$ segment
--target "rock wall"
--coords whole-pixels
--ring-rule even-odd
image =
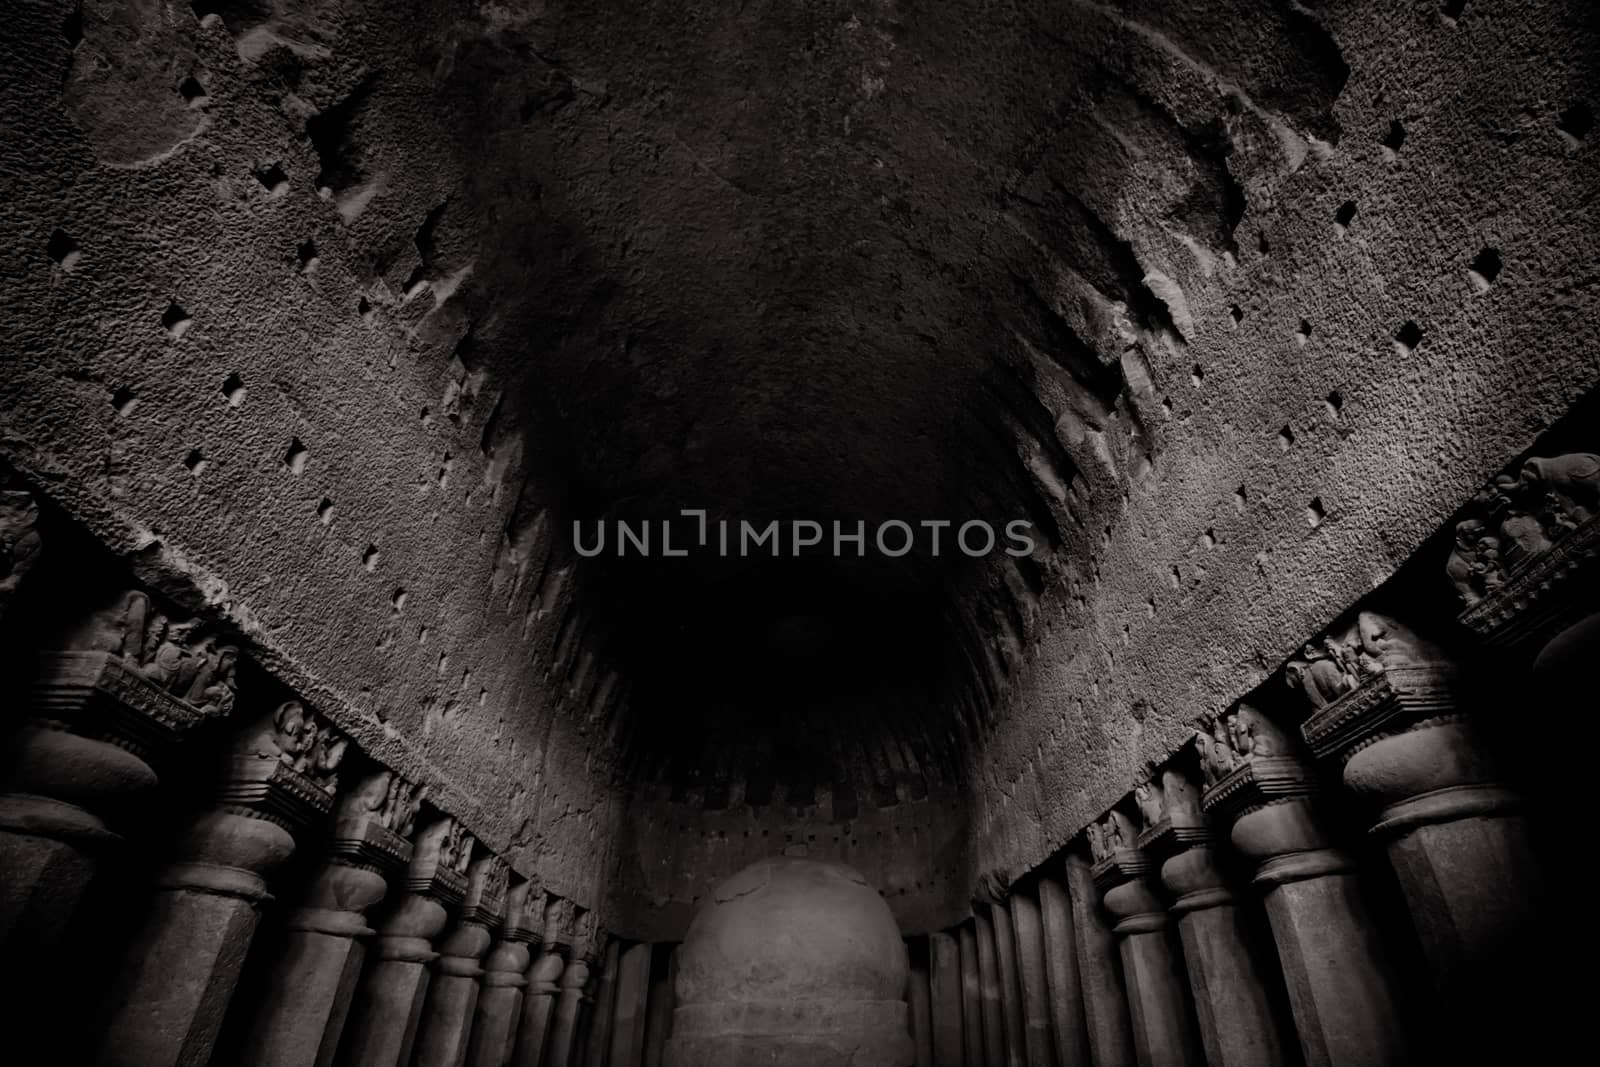
[[[1229,242],[1208,245],[1129,184],[1120,185],[1126,238],[1183,341],[1154,347],[1138,413],[1154,441],[1150,470],[1122,481],[1123,498],[1087,523],[1064,596],[1043,608],[1037,639],[1007,696],[1008,714],[978,760],[972,832],[978,870],[1014,877],[1042,860],[1128,789],[1143,765],[1185,743],[1195,718],[1223,709],[1273,672],[1306,639],[1393,572],[1493,472],[1527,446],[1600,379],[1596,138],[1592,131],[1600,34],[1587,6],[1567,3],[1329,3],[1279,6],[1291,18],[1314,18],[1349,73],[1317,122],[1251,89],[1292,84],[1282,70],[1252,64],[1252,36],[1272,29],[1239,3],[1237,21],[1153,3],[1075,6],[1134,94],[1176,93],[1173,69],[1192,73],[1197,96],[1173,105],[1239,115],[1270,107],[1299,138],[1292,153],[1254,156],[1233,125],[1225,170],[1240,193]],[[1121,126],[1107,133],[1136,141],[1138,133]]]
[[[494,274],[496,263],[475,261],[478,226],[463,197],[475,174],[451,118],[450,29],[463,10],[424,4],[401,19],[353,5],[24,0],[8,9],[0,99],[3,271],[0,324],[6,343],[0,450],[40,487],[149,576],[180,586],[243,632],[254,651],[371,752],[418,777],[484,841],[564,895],[594,901],[611,865],[606,848],[621,812],[583,714],[606,672],[587,662],[577,674],[565,616],[572,591],[538,551],[542,529],[520,440],[516,371],[497,363],[493,291],[468,299],[460,289],[475,269]]]

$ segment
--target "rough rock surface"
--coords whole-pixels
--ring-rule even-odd
[[[477,833],[554,888],[586,898],[609,883],[611,927],[672,935],[713,883],[775,838],[867,869],[908,928],[950,922],[981,872],[1025,871],[1125,791],[1142,760],[1162,755],[1408,556],[1476,485],[1599,380],[1596,205],[1600,32],[1585,0],[1230,0],[1053,4],[480,2],[380,5],[364,0],[18,0],[4,42],[0,326],[6,341],[0,447],[22,472],[142,567],[181,576],[361,743],[433,780]],[[1031,519],[1041,543],[1031,559],[912,555],[893,561],[577,560],[572,519],[666,517],[687,506],[732,519]]]

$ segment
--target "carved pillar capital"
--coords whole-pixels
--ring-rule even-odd
[[[1131,817],[1113,809],[1102,824],[1092,824],[1086,831],[1093,859],[1092,875],[1108,912],[1117,919],[1113,932],[1123,935],[1161,929],[1169,924],[1169,916],[1149,880],[1156,867],[1151,858],[1137,847],[1137,835]]]
[[[1540,645],[1593,611],[1595,589],[1600,582],[1600,456],[1586,452],[1530,458],[1492,480],[1463,510],[1455,526],[1455,540],[1444,569],[1464,607],[1458,621],[1492,645],[1514,648]]]
[[[1211,849],[1214,839],[1209,822],[1202,810],[1200,792],[1185,772],[1177,767],[1169,766],[1135,788],[1135,797],[1147,825],[1137,838],[1140,849],[1161,864],[1161,880],[1176,897],[1170,909],[1175,915],[1231,902],[1235,899],[1215,865]]]
[[[287,918],[288,929],[348,937],[369,936],[362,914],[386,895],[386,879],[403,869],[412,857],[413,847],[410,841],[393,827],[399,826],[409,833],[416,809],[388,803],[392,794],[416,792],[391,771],[384,768],[369,774],[337,801],[322,866],[309,882],[300,906]]]

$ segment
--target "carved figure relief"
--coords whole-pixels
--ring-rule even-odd
[[[1504,584],[1500,540],[1482,520],[1473,518],[1458,523],[1455,530],[1455,544],[1446,565],[1446,571],[1461,600],[1469,606],[1478,602]]]
[[[1455,530],[1455,544],[1446,562],[1446,573],[1464,605],[1471,607],[1505,583],[1507,571],[1551,549],[1559,540],[1600,513],[1600,456],[1590,453],[1571,453],[1550,457],[1533,457],[1525,460],[1516,473],[1501,474],[1471,500]]]
[[[327,792],[334,793],[337,783],[337,771],[348,745],[347,739],[330,727],[325,727],[297,701],[290,700],[280,704],[273,713],[240,738],[234,750],[240,755],[277,761],[313,779]]]
[[[409,836],[414,828],[416,818],[428,791],[426,786],[413,785],[400,776],[391,774],[382,804],[381,818],[385,826],[401,836]]]
[[[135,589],[120,593],[110,605],[88,615],[65,637],[64,648],[107,653],[124,659],[138,674],[209,715],[223,716],[231,713],[237,689],[236,674],[239,649],[221,642],[216,635],[203,633],[198,621],[176,621],[152,608],[148,595]]]
[[[1157,825],[1165,815],[1165,800],[1163,787],[1154,779],[1147,782],[1136,784],[1134,788],[1134,797],[1144,823],[1147,828]]]

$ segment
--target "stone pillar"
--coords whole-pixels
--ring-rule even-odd
[[[460,1067],[465,1062],[483,974],[481,962],[493,942],[495,930],[502,924],[510,870],[503,859],[490,853],[470,862],[467,874],[467,886],[457,921],[440,942],[420,1022],[413,1061],[414,1067]]]
[[[1130,1067],[1136,1062],[1127,995],[1124,989],[1118,948],[1089,864],[1078,856],[1069,854],[1064,861],[1072,916],[1092,1067]]]
[[[1210,828],[1200,809],[1199,791],[1183,770],[1171,766],[1135,791],[1147,825],[1139,838],[1140,849],[1160,864],[1161,879],[1174,898],[1170,910],[1176,917],[1206,1061],[1209,1067],[1280,1067],[1298,1062],[1298,1046],[1284,1036],[1285,1008],[1280,975],[1269,954],[1271,950],[1253,915],[1245,912],[1216,865]]]
[[[1057,1067],[1088,1067],[1090,1061],[1082,982],[1080,978],[1072,909],[1066,890],[1056,879],[1047,876],[1038,878],[1037,886],[1044,951],[1050,1034]]]
[[[408,839],[423,792],[387,770],[374,773],[339,802],[321,866],[312,876],[298,906],[288,917],[280,944],[265,967],[268,976],[260,990],[261,999],[251,1012],[243,1039],[231,1054],[242,1067],[295,1067],[332,1064],[364,960],[364,941],[374,933],[365,925],[364,912],[380,901],[386,890],[385,877],[404,869],[414,851]]]
[[[929,935],[930,990],[933,1046],[933,1061],[936,1067],[963,1067],[963,1022],[960,955],[957,938],[946,932],[936,932]]]
[[[558,986],[571,953],[573,910],[572,902],[551,896],[545,907],[542,939],[543,951],[530,966],[523,1013],[519,1028],[513,1062],[516,1067],[539,1067],[547,1062],[545,1054]]]
[[[1256,865],[1253,883],[1262,894],[1288,992],[1298,1038],[1308,1067],[1343,1067],[1348,1064],[1397,1065],[1415,1062],[1407,1048],[1396,1007],[1395,985],[1364,904],[1352,859],[1333,845],[1312,804],[1316,779],[1281,731],[1256,709],[1241,703],[1215,724],[1208,751],[1203,767],[1209,784],[1201,803],[1220,828],[1230,826],[1233,846]]]
[[[971,1067],[985,1067],[985,1045],[982,1012],[981,971],[977,942],[975,922],[970,921],[959,927],[958,936],[962,1007],[964,1062]]]
[[[114,827],[139,797],[152,791],[158,781],[151,764],[169,753],[194,729],[230,713],[234,700],[236,650],[198,632],[192,623],[174,623],[152,608],[144,593],[127,590],[44,642],[58,650],[35,654],[17,728],[0,751],[0,956],[7,961],[0,983],[0,1004],[20,1020],[33,1014],[30,1006],[49,1007],[56,998],[41,984],[55,971],[62,937],[103,855],[122,841]],[[19,546],[29,533],[16,532]]]
[[[676,961],[676,947],[657,945],[653,953],[647,1018],[645,1032],[644,1067],[663,1067],[667,1040],[671,1035],[673,1013],[675,1009],[675,996],[674,989]]]
[[[586,911],[579,917],[574,942],[574,959],[562,972],[543,1062],[544,1067],[577,1067],[572,1058],[582,1009],[591,972],[602,959],[605,935],[598,929],[594,912]]]
[[[1358,669],[1338,679],[1351,688],[1341,693],[1325,693],[1306,661],[1293,662],[1288,669],[1315,709],[1300,729],[1313,754],[1342,770],[1344,784],[1377,813],[1371,833],[1383,842],[1404,894],[1448,1018],[1493,1020],[1515,1007],[1538,1012],[1539,1004],[1522,997],[1542,970],[1548,905],[1529,838],[1522,800],[1501,782],[1495,763],[1460,709],[1470,700],[1468,683],[1439,650],[1390,618],[1362,611],[1345,640]],[[1529,1045],[1496,1025],[1457,1031],[1466,1040],[1462,1051],[1494,1058],[1526,1056]],[[1490,1056],[1484,1041],[1506,1041]]]
[[[1113,809],[1102,828],[1091,825],[1086,833],[1096,860],[1092,873],[1107,912],[1116,920],[1112,931],[1118,938],[1132,1026],[1136,1058],[1141,1067],[1188,1067],[1202,1063],[1189,1001],[1182,960],[1173,942],[1172,921],[1152,879],[1153,865],[1148,856],[1134,846],[1138,839],[1130,817]]]
[[[642,1067],[651,979],[652,945],[647,942],[636,942],[621,952],[617,978],[615,1011],[613,1017],[613,1032],[608,1067]]]
[[[584,1063],[586,1067],[606,1067],[612,1042],[620,967],[621,943],[613,937],[606,946],[592,996],[590,1013],[585,1029],[586,1037]]]
[[[215,807],[193,818],[178,832],[177,859],[161,871],[141,929],[131,933],[124,961],[109,985],[110,1016],[99,1036],[95,1064],[137,1067],[207,1063],[257,924],[259,906],[269,898],[264,875],[287,859],[296,845],[290,830],[327,815],[332,808],[337,768],[347,745],[343,738],[322,726],[295,701],[282,704],[236,740]]]
[[[931,993],[929,975],[928,948],[925,939],[907,940],[908,969],[906,997],[908,1001],[915,1067],[931,1067],[933,1061]]]
[[[523,880],[510,888],[505,899],[505,917],[499,938],[485,959],[467,1058],[468,1067],[502,1067],[511,1062],[527,982],[526,973],[530,960],[530,945],[538,939],[543,910],[543,899],[534,882]]]
[[[1002,1015],[1006,1038],[1006,1067],[1023,1067],[1026,1048],[1025,1025],[1015,934],[1008,906],[1002,901],[990,905],[990,918],[994,928],[997,967],[999,972]]]
[[[433,945],[449,921],[450,911],[462,903],[467,885],[466,871],[473,843],[453,817],[437,816],[419,832],[404,883],[404,892],[388,908],[378,925],[375,953],[360,981],[337,1061],[343,1067],[409,1067],[430,976],[428,967],[439,957]]]
[[[1008,1067],[1005,1026],[998,961],[993,926],[989,919],[981,914],[975,914],[973,920],[977,941],[984,1058],[985,1067]]]
[[[1050,1036],[1050,1012],[1043,929],[1039,904],[1025,892],[1019,890],[1008,899],[1012,920],[1023,1010],[1025,1061],[1028,1067],[1052,1067],[1053,1059]]]

